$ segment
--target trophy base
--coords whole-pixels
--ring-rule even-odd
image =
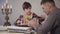
[[[10,22],[5,22],[3,26],[11,26]]]

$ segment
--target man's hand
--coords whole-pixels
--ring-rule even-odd
[[[45,19],[47,17],[44,15],[39,16],[43,19]]]
[[[28,26],[33,26],[38,24],[37,20],[36,19],[36,18],[31,19],[33,20],[28,21]]]

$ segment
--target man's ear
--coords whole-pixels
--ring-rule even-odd
[[[49,5],[49,9],[53,8],[52,7],[52,4],[51,3],[47,4]]]
[[[49,8],[50,9],[52,5],[51,3],[47,2],[46,4]]]
[[[49,9],[51,9],[51,5],[50,4]]]

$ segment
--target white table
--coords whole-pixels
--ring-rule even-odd
[[[4,31],[0,31],[0,34],[27,34],[25,33],[20,33],[12,32]],[[3,28],[3,30],[8,28],[1,26],[0,25],[0,30],[2,30]],[[35,30],[34,32],[33,30],[34,34],[36,34]]]
[[[22,33],[16,33],[4,32],[0,32],[0,34],[24,34]]]
[[[25,33],[17,33],[5,31],[0,31],[0,34],[27,34]],[[36,32],[33,33],[36,34]]]

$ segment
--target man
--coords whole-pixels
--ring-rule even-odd
[[[30,26],[34,28],[37,33],[38,34],[47,34],[49,32],[52,34],[60,34],[60,9],[55,6],[55,4],[54,0],[42,0],[41,3],[42,8],[45,13],[46,13],[48,17],[47,16],[47,20],[45,20],[45,22],[40,25],[34,25],[37,23],[30,21],[28,24],[28,26]]]
[[[31,12],[31,8],[32,8],[31,4],[28,2],[24,2],[22,6],[22,7],[24,11],[25,12],[21,15],[20,15],[18,19],[16,20],[15,25],[18,26],[24,25],[24,26],[28,24],[28,20],[29,21],[33,19],[35,22],[35,17],[38,21],[40,25],[40,22],[44,20],[44,18],[38,16],[34,13]]]

